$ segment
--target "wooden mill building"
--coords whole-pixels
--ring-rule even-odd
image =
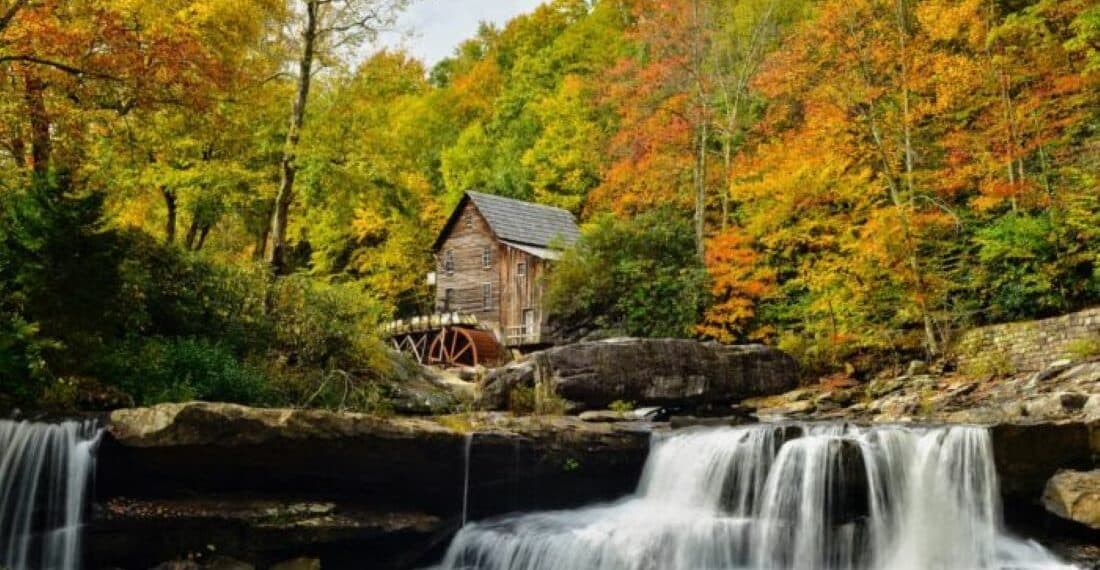
[[[572,245],[581,235],[572,214],[565,210],[468,190],[449,218],[434,244],[437,269],[434,275],[436,312],[475,316],[478,324],[493,331],[504,346],[517,347],[543,344],[544,309],[543,305],[544,275],[549,264],[560,258],[562,249]]]

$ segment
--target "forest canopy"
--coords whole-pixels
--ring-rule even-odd
[[[553,0],[501,27],[487,25],[431,69],[402,51],[370,51],[371,40],[405,5],[397,0],[230,0],[0,0],[0,337],[1,392],[30,398],[92,377],[141,402],[199,398],[302,403],[313,400],[338,372],[362,376],[362,402],[376,402],[372,383],[388,365],[373,328],[386,318],[431,310],[431,244],[449,211],[469,188],[561,207],[579,216],[586,234],[548,285],[560,316],[643,335],[776,343],[825,368],[866,353],[942,354],[962,326],[1057,314],[1100,301],[1100,3],[1083,0]]]

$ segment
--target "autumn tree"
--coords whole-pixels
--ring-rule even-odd
[[[619,115],[620,127],[612,139],[613,163],[596,195],[597,202],[624,213],[634,212],[657,205],[677,203],[689,206],[692,211],[697,257],[703,257],[708,189],[714,174],[709,158],[708,144],[714,111],[711,104],[715,78],[707,72],[708,57],[713,39],[714,2],[710,0],[680,0],[672,3],[643,0],[634,0],[628,4],[633,19],[627,37],[636,44],[639,56],[623,58],[612,73],[614,78],[608,89],[608,95]]]
[[[297,162],[298,148],[305,119],[315,63],[328,61],[342,51],[352,49],[373,38],[381,29],[392,24],[397,13],[405,4],[405,0],[301,0],[297,4],[298,11],[295,26],[289,33],[296,38],[300,52],[297,61],[296,92],[291,112],[281,164],[281,179],[275,199],[271,228],[271,246],[267,260],[277,273],[286,272],[287,236],[289,210],[294,198],[294,185],[299,166]]]

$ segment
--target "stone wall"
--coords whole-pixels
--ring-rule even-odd
[[[1036,321],[1026,321],[988,326],[970,330],[962,334],[954,346],[961,370],[979,373],[993,372],[1004,373],[1041,370],[1057,360],[1074,357],[1073,353],[1090,343],[1094,350],[1100,350],[1100,306],[1079,312]]]

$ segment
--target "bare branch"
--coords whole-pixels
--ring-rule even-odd
[[[19,62],[45,66],[59,70],[71,75],[81,78],[86,77],[114,80],[119,80],[116,77],[99,72],[88,71],[65,63],[29,55],[11,55],[9,56],[0,56],[0,64],[11,62]]]

